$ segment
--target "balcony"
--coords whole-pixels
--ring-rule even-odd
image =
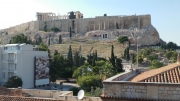
[[[8,72],[14,72],[16,70],[12,69],[8,69]]]
[[[8,62],[13,63],[15,61],[13,60],[8,60]]]

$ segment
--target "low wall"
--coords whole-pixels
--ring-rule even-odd
[[[152,83],[132,82],[108,81],[104,81],[103,84],[104,96],[102,97],[107,98],[115,98],[132,99],[139,99],[160,100],[180,100],[180,84],[176,84],[160,83]]]
[[[73,96],[73,92],[71,91],[64,91],[50,90],[42,90],[36,89],[38,90],[34,89],[22,89],[23,94],[24,93],[27,93],[31,95],[31,97],[36,97],[51,98],[57,98],[58,100],[59,96]],[[65,99],[61,97],[60,99]]]
[[[119,81],[124,80],[131,76],[131,75],[135,75],[136,73],[136,71],[135,71],[131,70],[133,71],[129,71],[119,74],[118,74],[103,81],[108,81],[106,82],[111,81]]]

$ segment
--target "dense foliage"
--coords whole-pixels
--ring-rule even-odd
[[[69,91],[73,91],[73,96],[77,96],[80,89],[76,87],[73,87],[69,89]]]
[[[56,27],[52,27],[50,30],[54,32],[59,32],[60,30]]]
[[[23,34],[19,34],[17,35],[13,37],[12,36],[11,43],[28,43],[28,39],[27,36],[26,36]]]
[[[118,42],[123,43],[126,41],[128,41],[128,37],[126,36],[122,36],[118,38]]]
[[[23,82],[22,82],[21,78],[20,78],[16,76],[11,76],[13,77],[9,78],[5,85],[5,87],[9,88],[13,88],[22,87]]]
[[[157,60],[153,60],[151,63],[151,68],[153,69],[158,68],[163,66],[163,62],[162,64],[161,62]]]

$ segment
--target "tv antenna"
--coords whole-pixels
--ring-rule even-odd
[[[80,90],[78,93],[78,97],[77,95],[78,99],[82,99],[84,96],[84,90]]]

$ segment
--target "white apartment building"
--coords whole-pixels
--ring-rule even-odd
[[[35,75],[34,77],[35,69],[34,71],[35,63],[35,57],[48,57],[48,52],[46,51],[37,51],[33,50],[33,46],[32,45],[20,44],[8,44],[6,45],[2,45],[0,48],[0,85],[2,86],[7,82],[8,78],[12,77],[13,76],[17,76],[21,78],[23,82],[22,88],[34,88],[35,84]]]

